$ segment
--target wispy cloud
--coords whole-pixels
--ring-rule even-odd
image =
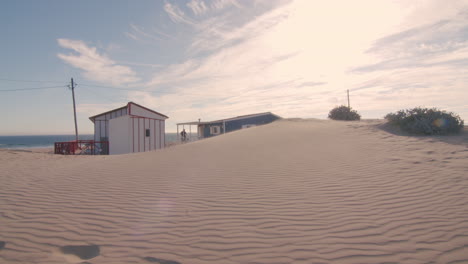
[[[166,2],[164,6],[164,9],[169,16],[169,17],[173,22],[178,23],[182,23],[190,25],[193,25],[194,23],[177,5],[173,5],[168,2]]]
[[[273,11],[258,15],[255,19],[239,26],[228,25],[231,23],[235,24],[240,22],[230,21],[230,19],[236,19],[226,15],[214,17],[205,20],[197,24],[196,28],[198,32],[192,42],[188,50],[190,54],[197,54],[203,52],[211,52],[237,44],[260,35],[268,29],[273,27],[288,17],[288,13],[283,10],[278,10],[276,13],[274,9]]]
[[[133,24],[130,25],[130,26],[134,33],[135,33],[145,38],[148,38],[154,40],[161,40],[161,38],[159,36],[152,34],[149,33],[144,31],[144,30],[137,26]]]
[[[304,82],[299,85],[299,87],[306,87],[319,86],[327,84],[326,82],[317,82],[311,81],[309,82]]]
[[[359,72],[366,72],[401,68],[430,67],[444,64],[457,66],[461,63],[468,67],[468,8],[459,12],[456,16],[432,23],[387,36],[376,41],[374,45],[366,52],[377,55],[381,60],[380,62],[355,68],[354,71]]]
[[[128,98],[171,116],[167,123],[170,131],[175,122],[202,119],[206,120],[264,111],[272,111],[282,116],[325,117],[331,107],[346,103],[346,89],[351,90],[351,105],[368,117],[381,117],[390,111],[417,105],[445,107],[453,112],[466,106],[466,94],[463,87],[468,81],[466,70],[468,66],[467,25],[467,15],[461,11],[409,27],[406,19],[411,16],[402,12],[398,2],[365,0],[360,4],[367,9],[357,8],[354,2],[333,1],[319,2],[305,0],[285,1],[257,1],[253,4],[242,2],[241,6],[235,1],[214,1],[193,0],[186,4],[164,3],[164,15],[170,18],[168,27],[162,27],[164,32],[174,32],[182,37],[177,39],[178,57],[169,64],[154,68],[141,83],[145,91],[132,91],[127,94]],[[159,42],[166,37],[148,28],[131,24],[128,37],[145,41]],[[114,64],[140,65],[135,62]]]
[[[285,17],[269,12],[291,0],[274,0],[268,1],[268,4],[261,4],[257,1],[248,4],[242,5],[237,1],[233,0],[216,0],[208,2],[201,0],[192,0],[184,6],[180,6],[166,2],[164,6],[165,12],[174,23],[186,25],[193,31],[187,32],[191,37],[186,53],[188,56],[205,55],[227,46],[237,44],[242,41],[261,32],[264,28],[273,26]],[[189,9],[193,15],[185,13],[182,9]],[[263,22],[251,24],[253,20]],[[135,38],[135,34],[132,34],[128,37]],[[269,16],[263,16],[266,12]],[[256,18],[261,17],[261,19]]]
[[[188,4],[187,2],[187,7],[190,8],[193,13],[198,16],[210,12],[223,10],[224,9],[233,6],[240,8],[241,6],[238,1],[234,0],[213,0],[211,1],[207,4],[205,1],[201,0],[191,0]]]
[[[209,8],[203,0],[191,0],[187,5],[192,11],[195,15],[201,15],[207,12]]]
[[[73,50],[76,53],[65,54],[60,53],[56,55],[65,62],[84,71],[84,77],[90,80],[96,81],[101,83],[117,85],[123,85],[133,83],[139,81],[139,79],[134,71],[129,67],[120,65],[103,54],[99,54],[95,47],[90,47],[83,42],[79,40],[61,39],[57,39],[59,45],[64,48]]]
[[[126,65],[139,66],[153,68],[161,68],[165,66],[166,65],[161,64],[157,64],[143,63],[133,62],[127,61],[123,61],[122,60],[118,61],[119,64]]]
[[[457,111],[465,108],[467,95],[466,91],[468,60],[468,9],[466,6],[439,19],[426,24],[420,25],[386,36],[375,41],[373,45],[367,50],[367,54],[377,57],[375,63],[354,67],[351,72],[361,75],[367,79],[358,83],[351,89],[369,103],[365,107],[375,108],[380,107],[389,107],[387,102],[392,100],[402,108],[412,107],[416,105],[440,107]]]
[[[370,114],[372,109],[377,109],[373,115],[384,115],[389,108],[393,111],[396,103],[387,103],[400,97],[401,105],[433,105],[441,95],[442,86],[452,90],[452,94],[463,97],[460,80],[467,81],[462,69],[455,70],[456,67],[465,66],[468,50],[465,43],[466,27],[463,12],[456,16],[445,16],[443,20],[432,20],[427,24],[404,29],[392,34],[387,34],[398,29],[408,14],[402,13],[398,3],[387,1],[381,2],[365,1],[366,10],[358,10],[354,3],[339,2],[342,8],[337,11],[335,1],[320,4],[299,0],[270,6],[245,20],[236,20],[234,14],[245,12],[248,7],[237,7],[226,12],[208,16],[212,6],[200,7],[202,1],[191,1],[200,9],[192,10],[197,22],[192,25],[194,35],[188,47],[188,56],[186,60],[155,72],[147,86],[149,90],[164,87],[170,90],[171,94],[156,96],[149,93],[132,94],[136,100],[145,100],[149,104],[168,112],[178,119],[195,119],[201,117],[212,119],[238,114],[262,111],[273,111],[286,116],[305,116],[324,117],[332,106],[346,103],[346,89],[352,90],[352,105]],[[461,99],[452,99],[453,105],[462,105]],[[441,107],[450,104],[445,100]]]
[[[171,87],[171,93],[159,96],[154,95],[149,92],[144,93],[140,92],[130,94],[131,100],[142,101],[180,119],[192,119],[197,115],[204,118],[219,118],[237,114],[265,111],[274,111],[280,114],[299,114],[303,109],[302,102],[307,101],[307,104],[318,108],[328,103],[316,95],[324,92],[327,83],[316,73],[306,77],[301,71],[296,71],[295,64],[302,66],[304,62],[309,60],[308,56],[304,58],[301,49],[295,46],[282,47],[284,40],[273,49],[269,48],[270,39],[277,34],[278,30],[288,30],[282,28],[293,8],[289,6],[272,6],[271,10],[246,23],[242,23],[237,27],[224,25],[215,27],[218,32],[200,31],[195,40],[212,34],[217,37],[212,41],[213,47],[206,47],[210,51],[207,55],[196,58],[191,58],[181,63],[172,65],[155,73],[153,79],[146,85],[149,90],[165,87]],[[221,18],[216,17],[206,21],[204,26]],[[303,34],[297,32],[297,37]]]
[[[134,25],[136,24],[131,23],[130,26],[130,31],[124,33],[126,36],[134,40],[146,43],[156,43],[162,40],[167,39],[173,40],[175,38],[169,34],[165,33],[162,31],[154,28],[150,30],[146,30],[146,29],[140,26]]]

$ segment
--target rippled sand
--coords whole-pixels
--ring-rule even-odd
[[[341,122],[318,120],[283,120],[277,122],[155,152],[113,156],[62,156],[36,152],[0,151],[0,242],[0,263],[157,263],[166,264],[189,263],[468,263],[468,140],[466,129],[461,136],[443,137],[410,137],[388,132],[379,128],[381,121]]]

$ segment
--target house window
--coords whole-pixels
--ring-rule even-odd
[[[210,134],[215,135],[220,134],[220,126],[211,126],[210,129]]]
[[[145,133],[146,137],[150,137],[150,129],[146,129]]]

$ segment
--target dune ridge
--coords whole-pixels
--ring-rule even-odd
[[[452,144],[445,138],[412,137],[389,133],[380,129],[381,121],[341,122],[322,120],[298,120],[280,120],[268,125],[252,128],[197,142],[175,146],[161,151],[115,156],[60,156],[41,153],[0,151],[2,170],[0,193],[0,241],[7,242],[0,252],[0,263],[84,263],[78,256],[63,253],[62,246],[99,245],[99,255],[85,261],[89,263],[373,263],[468,263],[468,143],[465,130]]]

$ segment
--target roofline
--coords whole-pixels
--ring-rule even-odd
[[[209,124],[223,122],[230,121],[247,118],[255,117],[259,116],[266,115],[270,114],[279,118],[281,118],[281,117],[277,115],[270,112],[262,112],[264,113],[259,113],[255,114],[245,115],[229,118],[212,121],[200,122],[197,121],[191,122],[177,123],[177,125],[190,125]]]
[[[166,118],[166,119],[169,118],[169,117],[165,115],[140,105],[130,101],[125,106],[114,109],[106,112],[89,117],[89,118],[94,124],[94,119],[99,116],[105,115],[110,113],[116,111],[127,108],[130,109],[130,104],[132,104],[142,108],[153,113],[160,115]],[[127,115],[131,115],[130,111],[127,111]]]
[[[280,117],[270,112],[264,112],[262,113],[252,114],[239,116],[230,118],[222,119],[213,121],[205,122],[203,122],[207,124],[212,123],[214,123],[230,121],[241,119],[254,117],[271,114],[272,115],[276,116],[276,117],[280,118]]]
[[[162,116],[166,118],[170,118],[169,117],[165,115],[150,109],[143,106],[135,103],[133,102],[129,102],[127,105],[127,106],[131,104],[135,105],[142,108],[146,110]]]
[[[94,121],[94,119],[99,116],[108,114],[115,111],[127,108],[128,106],[128,104],[122,107],[117,108],[103,113],[99,114],[89,117],[89,118],[93,123]]]
[[[197,125],[207,123],[205,122],[194,121],[192,122],[186,122],[178,123],[175,125]]]

